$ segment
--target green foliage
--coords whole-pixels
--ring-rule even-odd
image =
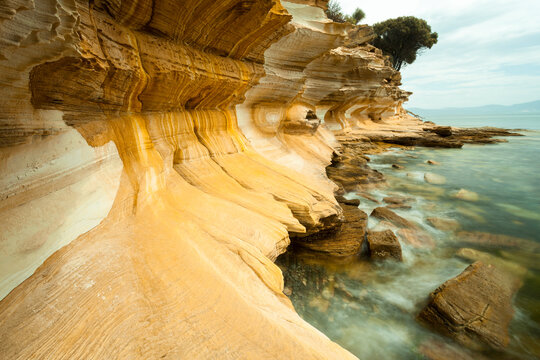
[[[356,8],[352,15],[352,19],[354,20],[353,24],[357,24],[364,19],[366,15],[365,14],[360,8]]]
[[[343,15],[341,7],[339,3],[335,0],[331,0],[328,5],[326,12],[327,17],[335,22],[342,23],[344,23],[346,20],[345,16]]]
[[[335,22],[341,23],[348,22],[355,25],[359,23],[365,16],[365,13],[360,9],[358,7],[352,15],[345,15],[342,13],[342,9],[339,3],[335,0],[331,0],[328,5],[326,12],[327,17]]]
[[[374,31],[377,36],[373,41],[373,45],[379,48],[386,54],[390,55],[394,69],[399,71],[404,64],[412,64],[420,51],[427,48],[430,49],[438,40],[438,34],[435,32],[431,32],[431,28],[425,20],[410,16],[386,20],[373,26]]]

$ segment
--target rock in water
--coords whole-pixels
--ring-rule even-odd
[[[337,197],[336,195],[336,200],[339,202],[337,203],[349,205],[358,206],[360,205],[360,200],[358,199],[348,199],[340,195],[338,195]]]
[[[534,241],[506,235],[502,234],[494,234],[485,232],[471,231],[461,231],[457,233],[460,243],[470,244],[476,246],[480,246],[492,248],[496,248],[517,249],[536,252],[540,251],[540,244]]]
[[[371,259],[394,259],[402,262],[402,251],[401,246],[397,238],[394,233],[390,230],[384,230],[386,231],[374,232],[369,232],[367,238],[370,254]]]
[[[441,333],[454,339],[467,347],[478,350],[493,349],[500,350],[506,347],[509,342],[508,327],[513,315],[512,297],[519,286],[512,278],[492,265],[487,265],[478,261],[468,267],[458,276],[446,282],[430,294],[430,299],[428,304],[418,316],[419,320]]]
[[[442,218],[434,217],[429,217],[426,219],[430,225],[439,230],[448,231],[454,231],[459,230],[460,226],[459,222],[453,219]]]
[[[442,137],[447,137],[452,135],[452,128],[449,126],[438,126],[432,129],[431,130],[431,131]]]
[[[371,211],[373,212],[369,215],[382,220],[386,220],[397,226],[401,228],[416,228],[417,226],[411,222],[404,218],[400,216],[391,210],[386,207],[378,207]]]
[[[446,360],[450,359],[455,360],[487,360],[487,358],[482,355],[478,353],[473,353],[466,349],[457,345],[445,343],[446,342],[435,340],[431,340],[425,342],[420,345],[419,350],[424,356],[427,360]]]
[[[389,196],[391,197],[387,197],[383,198],[383,201],[388,204],[403,204],[407,202],[415,200],[413,198],[398,196]]]
[[[446,179],[444,176],[432,173],[425,173],[424,178],[425,181],[431,184],[441,185],[446,183]]]
[[[396,196],[394,197],[387,197],[383,198],[383,202],[389,204],[385,207],[392,209],[396,208],[399,209],[409,209],[413,208],[409,205],[405,203],[412,200],[413,199],[409,198]]]
[[[481,261],[485,264],[491,264],[504,271],[509,275],[516,277],[515,281],[520,281],[527,273],[527,269],[524,267],[514,262],[503,259],[491,254],[474,249],[468,248],[462,248],[457,251],[456,255],[462,258],[472,261]]]
[[[417,248],[431,248],[431,249],[435,247],[435,242],[433,238],[426,232],[419,229],[398,229],[397,234],[401,240],[406,242],[411,245]]]
[[[329,255],[343,257],[356,255],[360,253],[364,239],[367,226],[367,215],[355,205],[350,205],[342,204],[344,212],[344,221],[340,229],[334,232],[318,234],[302,238],[296,238],[292,241],[304,248]]]
[[[436,161],[432,160],[427,160],[426,163],[430,165],[440,165],[440,163]]]
[[[456,198],[463,200],[470,201],[475,202],[473,201],[478,201],[479,197],[477,193],[465,189],[461,189],[453,196]]]
[[[401,165],[397,164],[392,164],[392,168],[397,169],[403,169],[405,168]]]

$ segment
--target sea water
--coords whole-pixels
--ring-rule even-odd
[[[487,126],[524,129],[522,137],[507,137],[508,142],[491,145],[466,145],[461,149],[391,149],[385,153],[371,157],[370,166],[385,174],[388,186],[370,191],[380,205],[350,192],[347,197],[361,199],[360,208],[368,214],[377,206],[383,206],[382,199],[387,196],[405,196],[414,198],[411,209],[394,210],[400,215],[418,223],[435,242],[435,247],[414,247],[401,239],[404,263],[390,261],[374,263],[362,258],[342,262],[299,251],[290,251],[277,260],[284,272],[285,284],[296,309],[301,316],[332,339],[362,359],[422,359],[422,349],[432,347],[434,343],[453,343],[416,322],[416,317],[426,303],[429,294],[445,281],[461,273],[472,261],[459,258],[456,254],[460,248],[474,248],[525,268],[527,272],[522,279],[523,285],[514,299],[514,317],[510,327],[511,342],[506,352],[489,355],[495,359],[536,359],[540,357],[540,253],[534,245],[540,244],[540,115],[452,117],[426,118],[440,125],[466,126],[470,127]],[[517,246],[496,246],[463,241],[458,232],[440,231],[430,226],[427,217],[451,218],[458,221],[461,227],[459,231],[497,234],[519,238]],[[425,183],[423,175],[428,172],[443,176],[447,182],[437,185]],[[462,189],[478,194],[474,202],[456,198],[456,193]],[[369,219],[368,228],[377,227],[377,220]],[[397,170],[392,168],[391,164],[401,164],[405,169]],[[429,165],[426,160],[434,160],[441,165]]]

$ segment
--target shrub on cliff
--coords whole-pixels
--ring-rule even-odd
[[[399,71],[404,64],[411,64],[415,61],[417,56],[423,49],[430,48],[439,41],[437,32],[431,32],[431,28],[425,20],[410,16],[386,20],[373,26],[374,31],[377,36],[373,41],[373,45],[379,48],[386,54],[391,56],[393,68]]]
[[[362,10],[358,8],[354,11],[352,15],[347,15],[343,14],[340,4],[335,0],[331,0],[328,5],[326,12],[327,17],[335,22],[341,23],[348,22],[355,25],[359,23],[363,19],[365,18],[365,14]]]
[[[342,23],[344,23],[346,20],[341,8],[340,4],[335,0],[331,0],[328,5],[326,12],[327,17],[335,22]]]
[[[356,9],[350,17],[347,17],[347,21],[348,21],[354,24],[357,24],[364,19],[366,15],[365,14],[360,8],[356,8]]]

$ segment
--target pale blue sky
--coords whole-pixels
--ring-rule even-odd
[[[443,0],[439,1],[427,0],[370,0],[366,1],[352,0],[339,0],[344,13],[352,13],[357,6],[366,12],[366,19],[362,22],[370,24],[390,18],[411,15],[426,19],[434,31],[439,32],[439,42],[430,50],[426,50],[412,65],[402,68],[403,88],[415,92],[408,103],[409,107],[435,108],[477,106],[492,104],[500,104],[507,105],[540,99],[540,0],[520,0],[516,1],[500,0]]]

